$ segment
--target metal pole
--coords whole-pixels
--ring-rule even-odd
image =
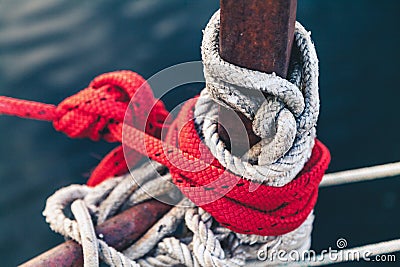
[[[223,59],[229,62],[250,69],[270,73],[274,72],[281,77],[286,78],[294,36],[294,29],[296,17],[297,0],[220,0],[221,10],[220,14],[221,18],[220,31],[220,54]],[[225,108],[220,107],[219,117],[220,123],[218,130],[219,134],[228,147],[235,146],[235,151],[243,153],[248,149],[248,145],[252,146],[260,140],[252,131],[251,122],[241,114],[237,114],[241,119],[248,133],[248,141],[236,131],[237,127],[237,116]]]
[[[143,234],[169,210],[172,206],[153,200],[151,200],[137,205],[113,217],[101,224],[95,227],[97,235],[102,234],[104,241],[111,246],[118,250],[123,250],[133,243]],[[69,240],[32,259],[20,266],[26,267],[36,267],[45,266],[49,267],[70,266],[78,267],[83,266],[83,260],[82,247],[77,243],[75,241]]]

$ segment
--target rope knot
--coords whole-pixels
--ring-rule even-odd
[[[82,138],[87,137],[95,141],[103,139],[109,142],[122,142],[122,124],[130,126],[155,137],[160,138],[162,129],[169,127],[169,122],[165,121],[169,114],[161,100],[156,100],[148,83],[139,75],[131,71],[116,71],[99,75],[85,89],[61,102],[58,106],[31,101],[15,99],[10,97],[0,96],[0,114],[19,116],[25,118],[52,121],[55,129],[64,133],[72,138]],[[120,145],[111,151],[92,172],[88,185],[93,186],[110,177],[121,175],[126,172],[127,168],[122,146]],[[136,152],[128,154],[128,161],[133,165],[141,159],[140,153]]]
[[[285,155],[293,145],[296,135],[296,130],[297,130],[295,117],[286,106],[274,96],[268,95],[263,103],[257,112],[252,123],[252,126],[254,133],[261,137],[261,141],[251,148],[247,153],[247,157],[251,159],[258,159],[257,164],[261,165],[272,164]]]
[[[137,128],[145,130],[148,134],[157,135],[167,115],[162,102],[155,100],[150,88],[146,81],[139,75],[130,71],[116,71],[98,76],[90,83],[88,87],[76,94],[66,99],[57,106],[57,118],[54,122],[54,127],[59,131],[66,133],[69,137],[76,138],[80,138],[87,137],[95,141],[103,139],[109,142],[115,142],[120,141],[121,137],[113,135],[111,129],[118,127],[123,123],[126,114],[126,122]]]
[[[213,155],[221,164],[230,171],[258,183],[263,183],[273,186],[283,186],[295,178],[310,157],[316,135],[316,127],[319,111],[318,75],[318,61],[315,48],[310,37],[302,25],[296,22],[294,50],[287,79],[282,78],[273,73],[264,73],[243,68],[225,61],[219,56],[219,12],[216,12],[205,29],[202,47],[202,55],[206,85],[196,105],[194,116],[201,136]],[[236,155],[228,149],[223,141],[219,138],[217,120],[218,122],[217,103],[242,114],[252,121],[253,130],[262,140],[249,149],[244,156]]]

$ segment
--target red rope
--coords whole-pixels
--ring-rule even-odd
[[[159,137],[165,120],[168,114],[162,102],[155,99],[147,82],[139,75],[130,71],[118,71],[97,76],[85,89],[66,99],[57,106],[29,101],[21,100],[0,96],[0,114],[5,114],[34,119],[52,121],[56,130],[61,131],[71,138],[82,138],[87,137],[95,141],[103,139],[109,142],[121,142],[121,136],[115,136],[109,131],[121,126],[124,121],[125,113],[132,98],[132,103],[129,107],[131,112],[127,112],[126,122],[130,122],[130,125],[142,129],[148,134]],[[122,146],[118,146],[105,157],[92,173],[87,183],[91,186],[95,185],[110,177],[122,175],[128,171],[125,161]],[[130,155],[130,163],[135,164],[142,156],[136,152]]]
[[[120,71],[99,76],[84,90],[65,100],[58,107],[39,103],[0,97],[0,113],[45,120],[52,120],[57,131],[62,131],[71,137],[88,137],[94,140],[104,139],[111,142],[122,142],[126,153],[129,157],[128,161],[131,165],[139,160],[141,155],[145,155],[169,168],[174,182],[189,199],[207,211],[219,222],[226,227],[238,233],[265,235],[280,235],[294,230],[304,222],[316,203],[319,184],[330,160],[329,150],[317,139],[310,160],[294,180],[283,187],[275,187],[254,183],[242,177],[238,177],[223,168],[201,141],[195,128],[193,115],[196,98],[189,100],[183,107],[177,118],[169,127],[165,142],[160,140],[160,134],[168,114],[161,101],[154,99],[149,86],[138,74],[126,71]],[[108,177],[122,174],[127,171],[122,146],[118,146],[105,157],[92,174],[87,184],[94,186]],[[133,112],[127,112],[127,123],[123,124],[125,112],[128,108]],[[132,105],[127,105],[132,97]],[[122,141],[122,130],[125,134]],[[138,129],[145,129],[145,133]]]

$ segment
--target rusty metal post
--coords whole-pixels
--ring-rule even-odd
[[[102,234],[104,241],[111,246],[118,250],[122,250],[126,248],[135,241],[143,234],[160,218],[172,207],[168,205],[155,200],[151,200],[140,204],[139,204],[109,219],[95,228],[97,235]],[[21,265],[24,267],[34,267],[45,266],[49,267],[70,266],[78,267],[83,266],[83,260],[82,247],[77,243],[75,241],[69,240],[36,257]]]
[[[220,14],[221,18],[220,31],[220,54],[223,59],[229,62],[239,66],[268,73],[274,72],[281,77],[286,78],[294,36],[294,29],[296,17],[297,0],[220,0],[221,10]],[[235,151],[246,152],[248,144],[253,145],[260,140],[252,131],[251,122],[241,114],[238,114],[242,121],[248,133],[248,143],[244,136],[235,135],[237,124],[237,116],[230,111],[220,106],[219,119],[221,123],[218,130],[220,136],[224,140],[228,147],[235,146]],[[230,136],[226,135],[228,131]]]

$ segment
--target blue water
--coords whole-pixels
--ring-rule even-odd
[[[201,32],[209,18],[218,7],[218,1],[160,0],[112,1],[2,0],[0,4],[0,94],[55,104],[86,86],[92,78],[101,73],[118,69],[131,69],[147,77],[164,68],[178,63],[200,59]],[[340,170],[400,160],[399,122],[399,102],[400,92],[398,66],[400,59],[398,25],[399,1],[336,0],[332,1],[301,0],[298,9],[298,18],[312,33],[320,59],[320,85],[322,109],[318,127],[319,138],[330,148],[332,155],[331,171]],[[0,117],[0,260],[4,266],[17,265],[63,241],[61,237],[50,231],[41,214],[47,197],[60,187],[73,183],[84,183],[90,171],[113,146],[102,142],[96,143],[85,140],[72,140],[54,131],[50,123]],[[334,247],[338,237],[346,238],[350,247],[400,237],[400,180],[396,179],[325,189],[321,189],[316,211],[316,220],[312,247],[318,250]]]

